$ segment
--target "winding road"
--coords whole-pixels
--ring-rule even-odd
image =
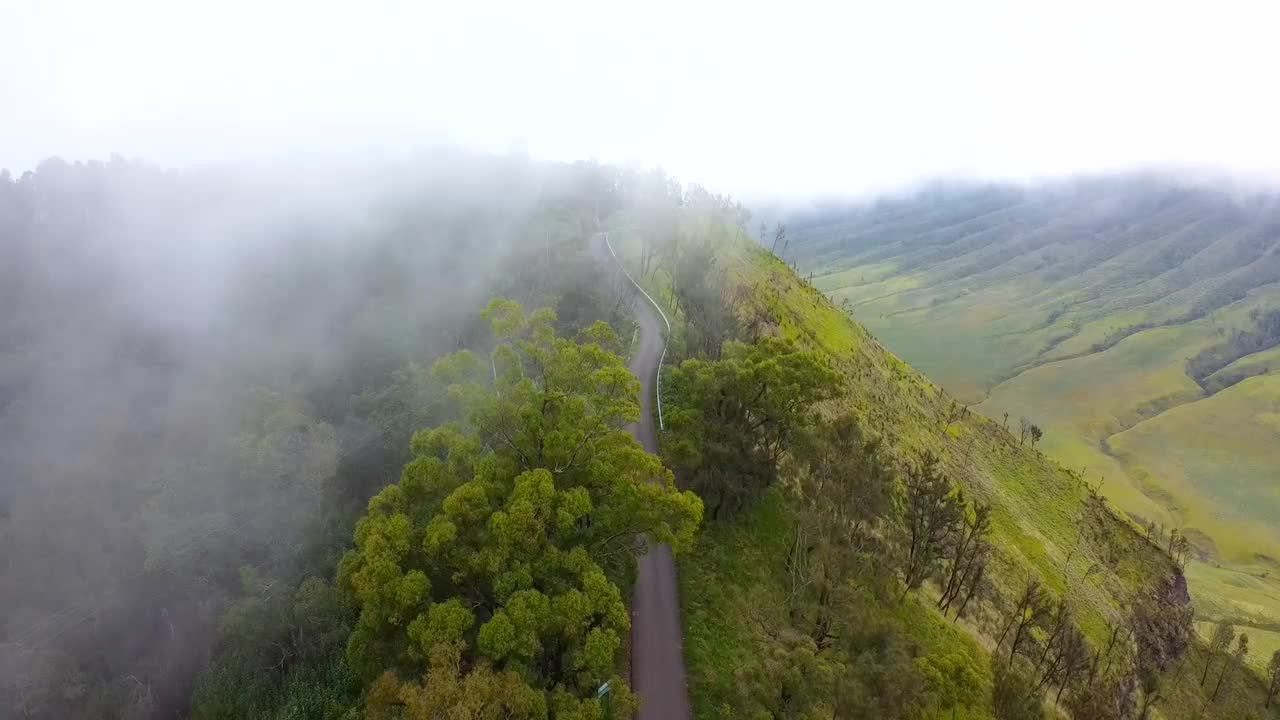
[[[672,553],[668,545],[652,545],[638,561],[638,574],[632,601],[631,671],[633,688],[643,700],[637,716],[639,720],[688,720],[691,715],[688,701],[676,573]],[[631,305],[640,331],[640,343],[630,363],[630,370],[641,382],[641,420],[627,428],[649,453],[658,454],[657,434],[654,425],[654,405],[657,388],[656,376],[665,351],[664,320],[653,302],[628,274],[627,278],[639,291]],[[626,273],[608,241],[607,233],[599,233],[592,241],[592,256],[605,267]]]

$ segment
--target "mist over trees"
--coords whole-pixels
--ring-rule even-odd
[[[0,451],[7,465],[0,492],[0,602],[0,708],[19,717],[390,720],[442,717],[624,718],[641,702],[625,682],[629,592],[644,541],[669,543],[688,567],[701,547],[718,563],[740,547],[717,545],[764,509],[760,541],[776,549],[759,563],[778,586],[740,618],[717,707],[726,717],[922,717],[941,708],[1003,718],[1039,718],[1049,703],[1076,718],[1142,718],[1195,695],[1225,708],[1248,682],[1249,641],[1228,625],[1210,645],[1196,642],[1178,543],[1112,523],[1096,494],[1064,522],[1080,524],[1060,573],[1010,566],[1008,504],[973,479],[972,440],[979,431],[1015,464],[1040,463],[1041,428],[1022,418],[1019,436],[938,394],[915,440],[941,434],[955,444],[906,444],[882,420],[902,395],[849,405],[848,393],[868,372],[823,345],[819,327],[785,325],[783,312],[815,312],[821,297],[800,279],[796,297],[741,284],[744,268],[723,252],[750,220],[741,205],[660,173],[451,155],[321,174],[176,173],[125,160],[72,165],[56,160],[0,185],[0,238],[16,263],[0,267]],[[624,250],[622,261],[672,317],[669,366],[661,374],[666,422],[662,459],[646,454],[622,428],[639,417],[638,384],[624,363],[634,336],[632,283],[591,258],[587,241],[606,227]],[[885,361],[896,393],[919,391],[905,364]],[[1122,555],[1142,552],[1154,560],[1117,580]],[[790,272],[762,247],[750,249],[769,272]],[[935,657],[924,649],[939,637],[952,645]],[[1102,618],[1092,589],[1108,596]]]
[[[620,322],[625,315],[595,283],[583,245],[600,204],[618,204],[616,170],[437,152],[397,164],[331,167],[318,171],[247,168],[176,172],[125,159],[71,164],[53,158],[21,176],[0,178],[0,456],[6,468],[0,481],[0,607],[0,706],[22,717],[171,717],[186,711],[193,688],[203,717],[244,717],[280,701],[290,683],[340,694],[360,691],[339,656],[356,618],[329,580],[367,498],[397,477],[413,434],[450,416],[451,401],[428,369],[435,358],[463,347],[486,353],[493,343],[479,312],[494,294],[536,307],[564,305],[557,329],[571,334],[597,320]],[[294,709],[309,718],[334,699],[316,696]],[[218,671],[194,683],[213,656]]]

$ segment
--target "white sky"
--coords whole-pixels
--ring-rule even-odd
[[[512,4],[354,1],[0,0],[0,165],[20,173],[50,154],[74,161],[120,153],[174,166],[361,152],[401,155],[448,140],[475,149],[526,152],[534,157],[660,164],[679,177],[749,198],[859,192],[936,175],[1030,177],[1155,165],[1220,169],[1241,174],[1280,178],[1280,2],[1105,0],[806,2],[525,2]]]

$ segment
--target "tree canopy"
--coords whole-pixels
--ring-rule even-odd
[[[457,405],[460,420],[417,434],[412,441],[413,458],[399,480],[375,496],[355,532],[355,548],[342,560],[338,581],[361,611],[347,650],[355,673],[370,681],[386,671],[429,679],[426,691],[414,683],[395,693],[381,692],[407,708],[432,706],[430,679],[438,677],[502,697],[504,717],[603,717],[604,707],[595,694],[602,682],[612,682],[615,712],[624,712],[630,694],[616,674],[618,655],[630,625],[619,585],[632,577],[639,538],[670,544],[678,554],[690,547],[703,513],[695,494],[676,490],[671,473],[621,428],[639,417],[639,383],[610,348],[618,343],[611,329],[599,322],[571,340],[556,335],[554,313],[546,309],[527,314],[513,301],[494,300],[485,312],[497,340],[489,363],[466,350],[439,360],[432,372]]]
[[[689,359],[669,374],[676,410],[671,413],[670,425],[677,443],[671,452],[689,485],[711,504],[713,517],[724,505],[737,510],[747,499],[776,480],[779,461],[796,434],[815,420],[815,405],[836,395],[840,388],[837,376],[815,353],[799,350],[785,341],[772,337],[753,344],[726,342],[720,360]]]

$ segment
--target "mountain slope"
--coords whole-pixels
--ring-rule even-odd
[[[1030,189],[999,187],[936,189],[866,207],[794,218],[787,258],[814,277],[814,284],[876,333],[887,345],[990,418],[1028,416],[1045,429],[1044,452],[1095,481],[1105,477],[1103,493],[1138,522],[1179,528],[1194,542],[1203,560],[1262,575],[1280,553],[1280,499],[1272,488],[1280,461],[1280,427],[1272,420],[1278,408],[1273,379],[1280,376],[1276,334],[1261,330],[1280,303],[1280,208],[1274,196],[1239,196],[1142,176],[1092,180]],[[1264,616],[1280,621],[1280,607],[1262,601],[1202,603],[1201,608],[1235,618]],[[1207,565],[1192,565],[1204,599],[1226,595]]]
[[[824,409],[829,415],[852,411],[883,440],[896,462],[908,462],[927,450],[936,453],[966,493],[994,507],[992,539],[997,550],[992,569],[996,597],[958,624],[942,617],[926,595],[880,605],[866,622],[880,624],[909,639],[928,682],[926,717],[991,717],[988,702],[992,677],[986,663],[1004,607],[1031,577],[1039,580],[1056,595],[1070,596],[1081,626],[1095,646],[1103,644],[1109,625],[1124,621],[1144,583],[1173,572],[1173,562],[1091,492],[1082,478],[1016,441],[1000,424],[975,413],[951,422],[953,404],[948,394],[893,355],[865,330],[773,256],[741,237],[723,243],[719,256],[730,277],[729,295],[737,299],[740,317],[764,317],[774,333],[823,354],[844,379],[845,394]],[[691,692],[697,717],[727,717],[733,689],[744,681],[736,673],[756,652],[761,636],[788,590],[786,554],[801,516],[785,492],[771,493],[741,517],[706,529],[697,550],[681,566]],[[1242,714],[1260,702],[1256,680],[1243,676],[1220,707],[1210,706],[1194,683],[1175,683],[1158,709],[1165,718],[1202,717],[1208,710]]]

